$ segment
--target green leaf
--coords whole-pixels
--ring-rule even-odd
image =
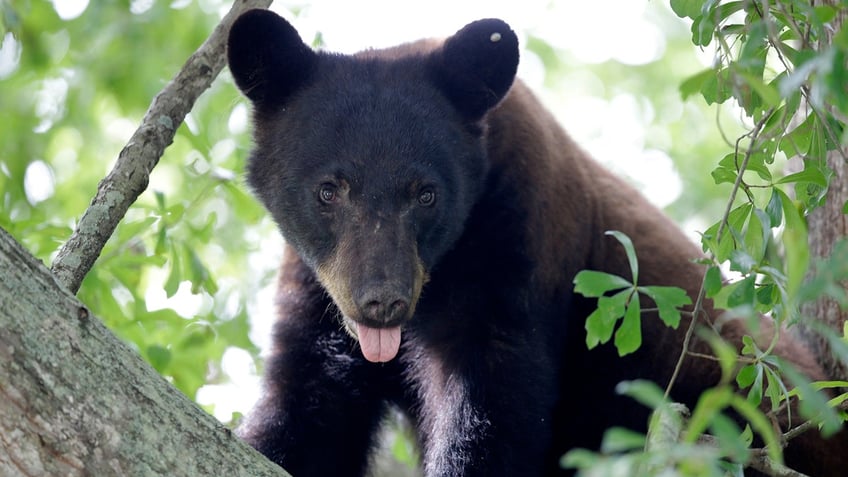
[[[169,242],[167,232],[167,227],[165,227],[163,222],[160,222],[157,232],[156,241],[154,248],[154,253],[158,255],[164,255],[167,251]]]
[[[821,23],[826,23],[831,21],[836,17],[837,11],[833,6],[827,5],[818,5],[814,7],[814,12],[817,20]]]
[[[783,213],[782,212],[782,206],[780,196],[776,189],[772,189],[772,193],[768,204],[765,211],[770,220],[770,227],[774,228],[780,226],[782,222]]]
[[[785,78],[780,84],[780,91],[785,97],[792,92],[798,90],[809,80],[810,76],[819,71],[827,71],[830,67],[830,58],[831,50],[825,50],[822,55],[810,50],[799,50],[797,55],[792,59],[796,66]],[[810,115],[811,118],[816,115]]]
[[[215,294],[218,289],[216,284],[209,271],[195,251],[188,246],[184,249],[188,259],[190,275],[189,277],[192,285],[191,289],[194,294],[200,293],[201,289],[205,289],[210,294]]]
[[[625,288],[631,288],[633,285],[625,279],[616,275],[590,270],[583,270],[578,273],[574,279],[575,286],[574,291],[588,297],[600,297],[610,291]]]
[[[180,284],[184,279],[182,274],[181,265],[181,255],[176,248],[172,246],[170,249],[169,259],[170,265],[170,271],[164,287],[167,297],[170,298],[174,296],[178,290]]]
[[[733,170],[723,167],[717,167],[710,173],[713,179],[715,184],[718,185],[724,183],[728,183],[732,184],[735,183],[737,176],[737,172]]]
[[[757,406],[737,395],[732,395],[732,402],[733,408],[747,420],[753,428],[761,437],[766,445],[766,450],[769,456],[774,462],[783,463],[782,448],[775,430],[766,416]]]
[[[834,36],[832,40],[832,45],[836,46],[840,49],[844,51],[844,50],[848,49],[848,31],[844,28],[840,28],[838,32]]]
[[[753,364],[749,364],[741,368],[737,374],[736,381],[740,388],[744,389],[750,386],[754,381],[758,372],[757,369],[757,365]]]
[[[785,176],[778,180],[775,184],[782,184],[798,182],[809,182],[823,187],[827,187],[828,183],[827,179],[821,170],[816,167],[804,167],[806,168],[802,171]],[[807,161],[805,161],[805,166],[807,165]]]
[[[185,205],[181,204],[177,204],[168,208],[166,212],[163,217],[165,223],[167,227],[172,227],[179,224],[184,218],[185,213],[186,209]]]
[[[695,45],[705,47],[711,43],[715,29],[715,24],[711,17],[704,15],[706,16],[700,16],[693,18],[693,21],[691,29],[692,33],[692,40]]]
[[[139,236],[159,219],[156,217],[146,217],[141,220],[133,221],[125,221],[121,223],[118,229],[118,232],[122,238],[125,237],[130,240]]]
[[[701,7],[703,3],[703,0],[671,0],[670,3],[671,7],[675,14],[682,18],[686,18],[687,17],[693,19],[701,15]]]
[[[692,302],[686,291],[678,287],[658,286],[647,286],[645,287],[639,287],[638,290],[648,296],[656,303],[660,319],[667,325],[675,329],[679,326],[681,317],[679,309],[686,305],[690,305]]]
[[[158,372],[163,373],[166,369],[171,360],[171,353],[168,349],[158,345],[151,345],[146,350],[146,355],[149,362]]]
[[[623,245],[630,265],[632,277],[632,284],[638,284],[638,262],[634,246],[630,238],[625,234],[619,231],[613,231],[606,231],[604,234],[612,236],[616,239]]]
[[[741,353],[746,356],[759,357],[763,354],[762,353],[757,346],[752,337],[748,335],[744,335],[742,338],[743,346]]]
[[[732,308],[740,306],[748,306],[753,305],[755,296],[755,276],[751,275],[742,280],[731,285],[732,290],[728,298],[728,306]]]
[[[766,22],[760,19],[755,19],[747,23],[745,35],[739,53],[736,58],[735,65],[739,72],[752,76],[757,80],[762,81],[768,43],[766,41],[767,31]]]
[[[803,183],[797,183],[794,185],[796,200],[806,211],[810,211],[823,205],[828,188],[809,182],[805,182]]]
[[[683,437],[683,441],[689,443],[694,443],[709,426],[717,414],[731,404],[734,394],[730,387],[726,386],[708,389],[702,393],[693,411],[688,425]]]
[[[769,156],[762,152],[753,152],[748,155],[748,161],[746,165],[746,171],[756,172],[761,179],[771,182],[772,178],[769,168],[765,165]],[[719,167],[727,170],[721,174],[732,174],[733,180],[724,180],[727,182],[733,183],[744,160],[745,155],[734,153],[728,154],[719,161]],[[716,171],[713,171],[713,177],[716,178]]]
[[[701,332],[700,335],[704,340],[708,342],[714,354],[718,358],[722,373],[721,381],[724,382],[732,379],[733,373],[737,368],[737,350],[721,337],[715,333]]]
[[[687,78],[680,84],[679,89],[682,99],[685,100],[691,96],[702,92],[705,85],[710,79],[714,79],[717,72],[714,68],[708,68],[697,73]]]
[[[572,468],[577,469],[593,467],[600,459],[599,455],[585,449],[581,449],[572,449],[560,458],[560,466],[563,468]]]
[[[747,461],[749,457],[749,450],[745,440],[741,437],[743,433],[735,421],[724,414],[718,413],[714,417],[710,426],[711,433],[715,435],[721,454],[734,461],[741,462]]]
[[[640,347],[642,342],[641,331],[641,312],[638,294],[633,294],[630,301],[627,305],[624,318],[615,335],[615,345],[621,357],[636,351]]]
[[[724,68],[716,71],[715,75],[707,78],[702,85],[701,93],[708,105],[716,103],[720,104],[723,103],[733,95],[733,82],[731,81],[729,69]]]
[[[759,262],[745,252],[737,249],[732,251],[730,257],[730,269],[744,274],[750,273]]]
[[[779,148],[787,157],[806,156],[810,148],[816,116],[810,113],[804,121],[782,137]]]
[[[157,205],[160,211],[165,211],[166,207],[165,195],[162,191],[154,190],[153,192],[156,200]]]
[[[755,172],[761,179],[770,183],[772,180],[772,175],[770,170],[766,164],[773,162],[774,149],[761,153],[752,153],[749,158],[749,161],[747,165],[747,170]],[[764,145],[773,144],[773,142],[769,142]]]
[[[759,406],[762,401],[763,395],[763,365],[755,365],[756,371],[755,378],[751,385],[751,388],[747,396],[747,400],[754,406]]]
[[[646,438],[644,434],[618,427],[613,427],[605,431],[601,447],[601,452],[606,454],[630,451],[644,448]]]
[[[733,1],[731,2],[723,3],[716,5],[712,13],[712,16],[718,24],[725,21],[733,14],[743,9],[747,6],[747,2],[743,1]],[[705,1],[701,0],[705,7],[707,6]]]
[[[770,138],[779,138],[787,129],[789,105],[785,104],[774,109],[771,114],[767,119],[762,130],[762,136]],[[772,152],[771,156],[767,162],[772,163],[773,159]],[[776,79],[769,84],[774,85],[779,81]]]
[[[598,345],[608,342],[612,336],[615,324],[625,313],[625,304],[630,293],[630,290],[626,290],[609,297],[600,297],[595,311],[589,315],[584,326],[587,332],[586,342],[589,349],[592,349]]]
[[[770,222],[770,217],[762,210],[758,208],[753,208],[744,237],[746,248],[752,260],[757,264],[764,258],[767,245],[771,237]]]
[[[750,447],[753,442],[753,431],[750,426],[751,425],[746,425],[745,428],[740,436],[740,438],[746,445]]]
[[[791,199],[779,189],[774,189],[779,193],[786,225],[782,236],[785,247],[785,272],[787,279],[786,289],[789,296],[794,296],[798,293],[808,269],[809,259],[809,248],[807,240],[807,229],[806,224]]]
[[[726,224],[720,238],[717,238],[721,223],[717,222],[705,231],[702,240],[706,250],[710,250],[715,255],[717,262],[723,262],[729,259],[731,253],[736,247],[735,236],[739,235],[752,209],[751,204],[745,203],[734,209],[730,213]]]
[[[707,269],[704,284],[705,282],[705,293],[708,298],[713,298],[721,289],[723,285],[721,272],[718,266],[712,266]]]
[[[769,309],[771,309],[778,303],[779,295],[779,289],[774,283],[762,285],[756,290],[756,297],[757,303],[764,305]]]
[[[667,402],[663,390],[654,382],[647,380],[637,380],[623,381],[618,384],[615,389],[616,393],[622,395],[630,397],[649,408],[654,409]]]
[[[789,392],[783,381],[777,373],[769,367],[764,366],[764,372],[766,379],[765,395],[769,398],[771,411],[776,411],[785,400],[789,399]],[[790,421],[792,417],[792,409],[790,406],[787,410]]]
[[[254,197],[246,193],[243,188],[231,181],[223,182],[223,189],[226,193],[226,200],[233,205],[233,210],[238,211],[239,216],[249,223],[252,224],[256,223],[265,216],[265,212]]]

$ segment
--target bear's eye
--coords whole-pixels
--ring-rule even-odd
[[[337,191],[337,187],[333,184],[329,183],[325,183],[320,186],[318,193],[319,200],[323,203],[328,204],[333,203],[338,198]]]
[[[418,197],[418,201],[419,205],[426,207],[430,207],[434,204],[436,197],[435,191],[431,188],[427,187],[420,191]]]

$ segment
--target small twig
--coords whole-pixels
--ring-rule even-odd
[[[817,422],[813,420],[809,420],[785,432],[781,437],[782,441],[787,442],[796,437],[818,426]],[[848,401],[844,401],[834,408],[843,411],[848,411]]]
[[[708,360],[716,362],[722,361],[717,357],[713,355],[691,351],[687,351],[687,355],[691,357]],[[750,364],[755,364],[758,360],[744,356],[737,356],[737,363]]]
[[[807,475],[792,469],[784,465],[769,458],[765,449],[759,449],[751,452],[751,458],[748,463],[749,467],[769,476],[774,477],[808,477]]]
[[[242,12],[254,8],[267,8],[272,0],[236,0],[231,9],[204,43],[195,51],[176,75],[153,100],[140,125],[121,152],[112,171],[99,183],[97,193],[78,223],[75,231],[59,251],[52,265],[52,272],[61,283],[73,293],[77,292],[82,282],[128,209],[148,186],[150,173],[156,165],[167,147],[172,142],[177,129],[193,106],[196,100],[211,84],[226,64],[225,48],[230,25]]]

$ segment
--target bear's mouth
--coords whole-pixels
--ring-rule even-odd
[[[382,362],[387,362],[395,358],[398,354],[401,340],[401,326],[399,325],[376,327],[371,326],[344,316],[343,323],[346,329],[359,343],[363,355],[368,361],[377,363]]]
[[[386,274],[378,280],[373,278],[368,274],[355,274],[350,260],[343,258],[349,255],[354,255],[344,248],[343,253],[337,251],[315,269],[318,280],[334,303],[342,319],[342,323],[347,332],[358,341],[363,355],[369,362],[380,363],[387,362],[397,357],[400,348],[402,325],[412,319],[423,287],[429,278],[420,259],[416,257],[411,274],[402,273]],[[385,276],[409,277],[408,279],[386,280]],[[372,264],[364,267],[376,268]]]

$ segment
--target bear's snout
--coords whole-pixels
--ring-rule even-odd
[[[356,300],[356,304],[359,309],[362,321],[370,322],[371,326],[386,326],[396,325],[407,319],[410,308],[411,292],[407,293],[401,293],[394,291],[387,287],[382,287],[378,288],[370,288],[362,293]]]

